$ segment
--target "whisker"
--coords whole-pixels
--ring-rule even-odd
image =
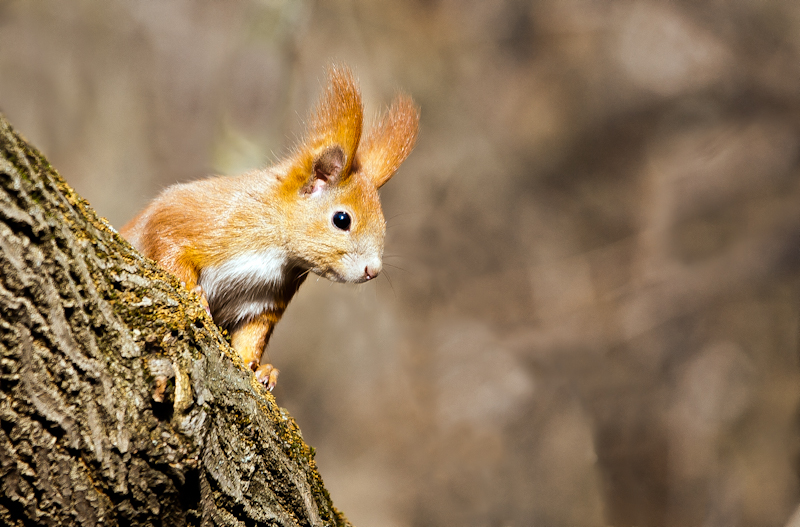
[[[386,219],[386,223],[387,229],[394,227],[396,225],[403,225],[408,223],[406,222],[399,222],[392,221],[399,217],[412,215],[417,213],[413,211],[409,211],[405,212],[398,213]]]
[[[384,267],[391,267],[398,270],[405,272],[408,272],[408,270],[401,267],[384,262]]]
[[[415,214],[415,212],[411,211],[406,211],[408,212],[403,212],[397,213],[390,217],[386,219],[387,222],[393,220],[393,219],[401,216],[405,216],[413,214]]]
[[[384,271],[383,275],[386,277],[387,281],[389,284],[394,296],[395,300],[397,299],[397,295],[389,275],[388,271],[384,270]],[[376,289],[376,296],[377,294],[377,287]]]

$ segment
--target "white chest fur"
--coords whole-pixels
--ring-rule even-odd
[[[276,295],[284,282],[288,261],[284,252],[278,249],[271,249],[264,251],[242,254],[218,265],[206,267],[201,270],[198,282],[205,292],[215,322],[224,327],[232,327],[243,321],[248,320],[274,307]]]

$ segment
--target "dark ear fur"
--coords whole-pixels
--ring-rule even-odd
[[[327,148],[320,153],[314,160],[311,177],[309,181],[303,188],[303,194],[316,194],[329,187],[338,184],[342,178],[342,172],[346,161],[343,149],[338,144]]]

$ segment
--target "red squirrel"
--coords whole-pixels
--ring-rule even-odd
[[[232,346],[269,391],[276,385],[278,370],[270,364],[260,365],[262,354],[276,324],[309,271],[337,282],[361,283],[375,278],[381,270],[385,231],[385,223],[377,190],[390,179],[414,146],[418,132],[419,112],[410,97],[401,94],[362,140],[363,108],[360,92],[353,74],[344,66],[331,66],[328,72],[328,85],[309,120],[305,136],[287,157],[271,167],[232,177],[218,176],[167,188],[120,231],[130,243],[199,294],[201,302],[217,324],[230,332]]]

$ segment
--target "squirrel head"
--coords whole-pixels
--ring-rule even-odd
[[[414,147],[418,131],[419,112],[410,97],[400,94],[362,140],[363,106],[358,86],[350,70],[342,66],[331,66],[328,73],[328,85],[311,116],[305,137],[296,148],[281,177],[280,192],[287,206],[282,215],[286,233],[285,244],[295,263],[333,281],[362,282],[375,277],[381,271],[385,224],[377,190],[389,180]]]

